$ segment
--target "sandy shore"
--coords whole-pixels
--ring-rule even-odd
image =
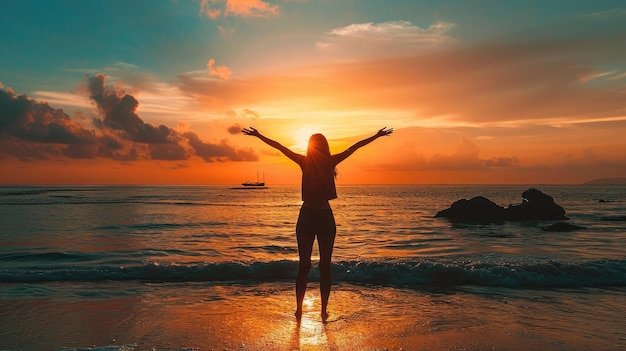
[[[169,284],[103,283],[94,285],[74,285],[3,286],[0,313],[3,325],[0,329],[0,349],[46,350],[100,348],[104,350],[126,349],[143,350],[434,350],[603,350],[626,348],[626,334],[619,325],[626,300],[617,293],[608,297],[611,302],[603,315],[587,315],[576,302],[580,296],[574,296],[568,301],[550,293],[529,292],[527,296],[509,296],[496,293],[484,294],[459,291],[417,291],[376,287],[364,287],[345,284],[334,286],[330,307],[331,317],[326,324],[319,319],[319,295],[316,284],[311,284],[305,303],[305,314],[299,324],[293,316],[294,301],[291,283],[268,283],[257,285],[213,285],[202,283]]]

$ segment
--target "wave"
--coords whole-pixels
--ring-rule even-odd
[[[115,199],[91,199],[79,196],[65,195],[54,195],[49,197],[41,199],[23,199],[4,201],[0,201],[0,205],[21,206],[42,206],[83,205],[123,205],[127,204],[140,205],[163,206],[171,206],[192,207],[196,206],[203,207],[258,207],[259,204],[238,202],[210,202],[195,200],[175,200],[167,199],[159,200]],[[269,208],[280,208],[299,207],[299,203],[284,203],[272,204],[264,203],[262,207]]]
[[[89,229],[99,231],[106,231],[110,230],[117,231],[126,230],[130,231],[143,230],[173,230],[181,228],[195,228],[225,226],[229,224],[226,222],[220,222],[207,221],[203,222],[196,222],[174,223],[145,223],[123,224],[117,225],[119,224],[100,225],[89,227]]]
[[[129,200],[123,199],[117,200],[95,199],[92,200],[74,196],[51,196],[50,198],[25,201],[23,202],[9,202],[11,201],[0,202],[1,205],[24,205],[31,206],[35,205],[39,206],[44,205],[98,205],[125,204],[157,205],[179,206],[234,206],[242,206],[239,204],[219,204],[199,202],[166,200],[160,201],[149,201]]]
[[[535,263],[480,263],[472,262],[444,263],[433,261],[410,262],[406,261],[383,262],[377,261],[341,261],[333,264],[333,281],[361,284],[417,288],[431,286],[472,286],[524,288],[626,287],[626,260],[595,260],[576,263],[569,263],[554,261]],[[294,280],[297,272],[297,261],[279,260],[266,262],[244,262],[198,263],[185,264],[133,263],[126,266],[65,264],[0,270],[0,283],[28,283],[85,281],[89,282],[112,281],[175,282],[264,282]],[[319,271],[314,267],[311,274],[312,281],[319,279]]]

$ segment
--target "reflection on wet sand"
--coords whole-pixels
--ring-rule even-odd
[[[316,297],[310,292],[305,297],[303,305],[304,312],[301,318],[296,320],[289,346],[289,350],[336,350],[337,348],[333,341],[332,332],[328,330],[327,323],[322,322],[319,312],[319,300],[319,292]]]

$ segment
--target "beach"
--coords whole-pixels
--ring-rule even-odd
[[[573,233],[550,233],[543,230],[550,222],[462,225],[434,218],[433,214],[459,198],[482,194],[497,202],[516,201],[525,187],[339,187],[340,198],[333,204],[338,224],[328,322],[321,322],[316,252],[301,323],[295,319],[294,281],[298,263],[293,230],[299,203],[297,187],[276,187],[250,192],[220,187],[62,187],[3,188],[1,198],[0,301],[0,350],[561,350],[626,350],[626,335],[622,321],[626,311],[626,263],[624,258],[623,187],[554,187],[544,190],[566,209],[571,223],[587,228]]]
[[[36,297],[14,301],[4,293],[2,301],[2,319],[13,321],[2,328],[2,349],[47,350],[68,349],[137,350],[616,350],[626,348],[626,333],[619,322],[626,311],[626,295],[623,289],[608,290],[584,289],[569,291],[530,291],[511,295],[510,291],[494,289],[480,291],[452,291],[447,289],[424,291],[343,284],[335,285],[331,298],[331,317],[323,324],[319,316],[319,295],[313,283],[305,302],[305,312],[299,325],[293,315],[293,286],[287,282],[237,285],[218,285],[202,283],[164,284],[133,284],[103,283],[93,286],[78,284],[65,284],[40,287]]]

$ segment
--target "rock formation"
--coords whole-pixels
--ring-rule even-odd
[[[438,212],[434,217],[440,217],[447,218],[451,221],[469,223],[490,223],[506,221],[535,220],[564,220],[568,219],[565,215],[565,210],[560,206],[555,203],[552,197],[536,189],[532,188],[523,192],[522,196],[523,200],[522,204],[510,205],[506,208],[496,204],[487,198],[480,196],[475,197],[469,200],[463,199],[457,201],[452,204],[450,208]]]

